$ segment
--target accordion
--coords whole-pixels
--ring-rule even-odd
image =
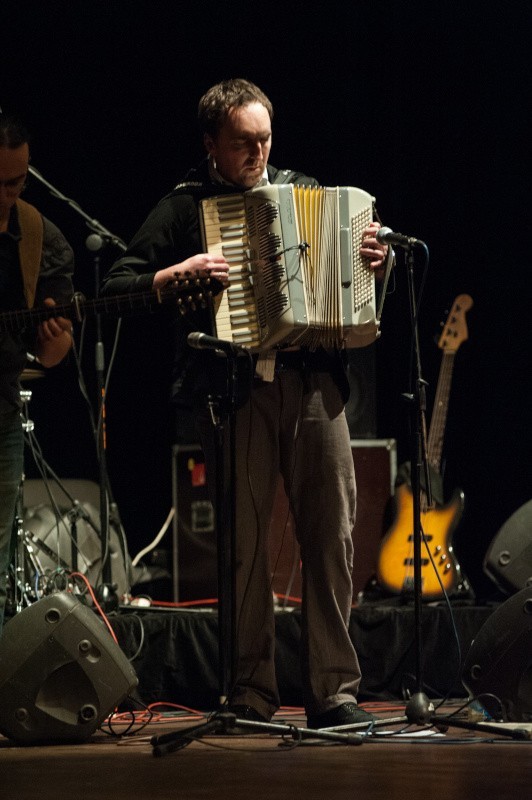
[[[205,251],[223,255],[229,264],[229,286],[222,294],[215,310],[216,336],[257,352],[277,346],[338,347],[357,347],[369,345],[379,336],[382,305],[378,309],[374,274],[366,259],[359,254],[363,231],[373,218],[373,197],[361,189],[350,187],[310,187],[283,184],[258,187],[239,194],[219,195],[200,201],[200,224]]]

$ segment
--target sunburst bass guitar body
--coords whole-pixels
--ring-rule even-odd
[[[453,552],[452,539],[455,530],[463,514],[464,502],[464,493],[460,490],[456,490],[451,499],[445,506],[436,505],[420,512],[421,526],[425,536],[421,554],[421,579],[423,600],[430,601],[441,599],[444,590],[446,594],[452,594],[461,590],[464,583],[459,564]],[[380,587],[393,594],[408,594],[414,591],[413,503],[413,494],[407,482],[395,488],[395,519],[383,540],[381,546],[377,571],[377,579]]]
[[[461,490],[456,490],[448,504],[428,503],[426,492],[420,492],[420,527],[423,535],[421,543],[421,570],[422,598],[428,601],[440,599],[447,594],[469,592],[469,586],[453,553],[452,537],[463,513],[464,495]],[[381,543],[376,573],[380,587],[394,594],[408,594],[414,592],[414,544],[413,539],[414,501],[413,494],[409,481],[396,486],[395,498],[396,508],[395,520]],[[469,295],[459,295],[455,300],[437,345],[442,351],[442,358],[428,439],[427,454],[428,464],[435,474],[441,477],[440,467],[455,353],[468,336],[465,315],[474,303]]]

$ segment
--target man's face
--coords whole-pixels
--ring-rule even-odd
[[[4,220],[8,219],[10,211],[18,198],[24,186],[27,174],[29,161],[29,148],[27,142],[19,147],[13,149],[4,147],[0,147],[0,220]]]
[[[254,102],[247,105],[230,109],[226,121],[215,138],[205,134],[204,142],[208,152],[214,159],[217,170],[224,179],[238,186],[248,189],[254,187],[261,179],[268,160],[271,146],[271,121],[267,110],[260,102]]]

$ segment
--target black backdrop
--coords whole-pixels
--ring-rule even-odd
[[[467,319],[470,337],[457,353],[445,439],[446,487],[463,487],[468,509],[454,543],[461,563],[480,597],[496,591],[481,569],[488,544],[509,515],[532,496],[530,397],[531,386],[529,309],[532,293],[527,196],[529,181],[527,107],[530,101],[530,59],[531,9],[527,2],[495,3],[356,2],[244,4],[236,1],[191,3],[172,0],[61,0],[51,3],[2,0],[0,104],[7,112],[19,112],[33,131],[32,162],[45,178],[118,236],[128,241],[155,202],[203,155],[195,127],[196,102],[205,89],[223,77],[246,76],[258,83],[273,99],[275,110],[272,164],[304,170],[329,185],[359,185],[374,194],[384,224],[426,241],[430,251],[430,265],[422,300],[420,334],[429,411],[441,360],[435,340],[452,298],[465,291],[475,300]],[[138,319],[125,325],[112,375],[108,406],[108,462],[112,484],[133,554],[151,540],[168,511],[170,455],[166,435],[166,387],[160,375],[168,357],[155,320]],[[71,362],[32,384],[31,414],[44,455],[61,477],[99,478],[88,416]],[[378,436],[397,438],[400,461],[408,457],[406,410],[400,397],[408,389],[409,323],[405,266],[399,259],[395,292],[386,300],[382,337],[376,347]],[[76,212],[32,178],[25,197],[61,226],[77,252],[76,287],[92,297],[95,290],[95,263],[84,243],[89,230]],[[94,398],[94,324],[89,323],[82,359],[89,395]],[[106,363],[110,360],[113,326],[104,322]],[[104,251],[99,268],[101,275],[119,253]],[[26,473],[35,475],[30,458]]]

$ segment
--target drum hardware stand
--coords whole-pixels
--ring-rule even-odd
[[[25,476],[23,472],[20,481],[17,498],[14,525],[14,530],[16,534],[15,544],[11,567],[12,575],[12,600],[14,613],[18,613],[23,609],[24,604],[29,605],[33,601],[38,599],[37,594],[33,595],[27,568],[31,565],[36,575],[43,571],[39,563],[29,534],[24,530],[23,509],[23,491]],[[29,417],[28,404],[32,396],[31,390],[20,390],[19,394],[22,404],[21,421],[23,432],[28,433],[34,430],[34,423]]]
[[[16,534],[15,546],[12,561],[10,568],[12,572],[12,596],[13,612],[18,613],[23,610],[24,606],[28,606],[39,599],[36,586],[31,585],[30,581],[32,569],[35,576],[42,574],[43,570],[35,550],[30,534],[25,530],[22,513],[23,505],[23,487],[26,476],[22,475],[18,493],[16,512],[14,523]]]
[[[99,538],[100,532],[93,522],[89,513],[85,510],[80,502],[71,495],[50,466],[41,458],[41,473],[50,475],[55,483],[69,500],[71,507],[66,513],[70,525],[71,561],[70,565],[62,559],[50,548],[30,532],[24,530],[23,511],[23,486],[25,478],[23,474],[19,495],[17,518],[18,537],[25,547],[36,574],[43,574],[43,569],[39,562],[36,551],[41,550],[65,570],[74,572],[78,570],[78,557],[79,551],[77,529],[78,520],[82,519],[93,529]],[[35,429],[35,423],[29,418],[28,405],[33,393],[28,390],[20,390],[20,397],[23,404],[22,416],[22,427],[28,440]],[[20,554],[15,565],[15,573],[22,571]],[[33,447],[32,450],[35,459],[35,452]]]
[[[114,501],[110,496],[110,488],[106,460],[105,405],[105,360],[102,336],[101,315],[96,314],[96,325],[95,366],[97,381],[97,400],[98,420],[95,433],[99,470],[100,498],[100,536],[102,555],[102,584],[96,587],[96,593],[100,604],[106,610],[115,610],[118,606],[119,600],[116,593],[116,587],[112,583],[109,538],[109,508],[118,516],[118,510]],[[113,234],[98,221],[84,212],[77,202],[67,197],[45,179],[35,167],[29,166],[29,172],[49,190],[53,196],[65,202],[84,219],[87,226],[93,232],[86,238],[86,247],[94,253],[95,297],[98,297],[100,279],[99,274],[100,261],[99,252],[105,245],[112,244],[123,251],[127,249],[123,240]],[[127,575],[127,564],[125,571]]]

